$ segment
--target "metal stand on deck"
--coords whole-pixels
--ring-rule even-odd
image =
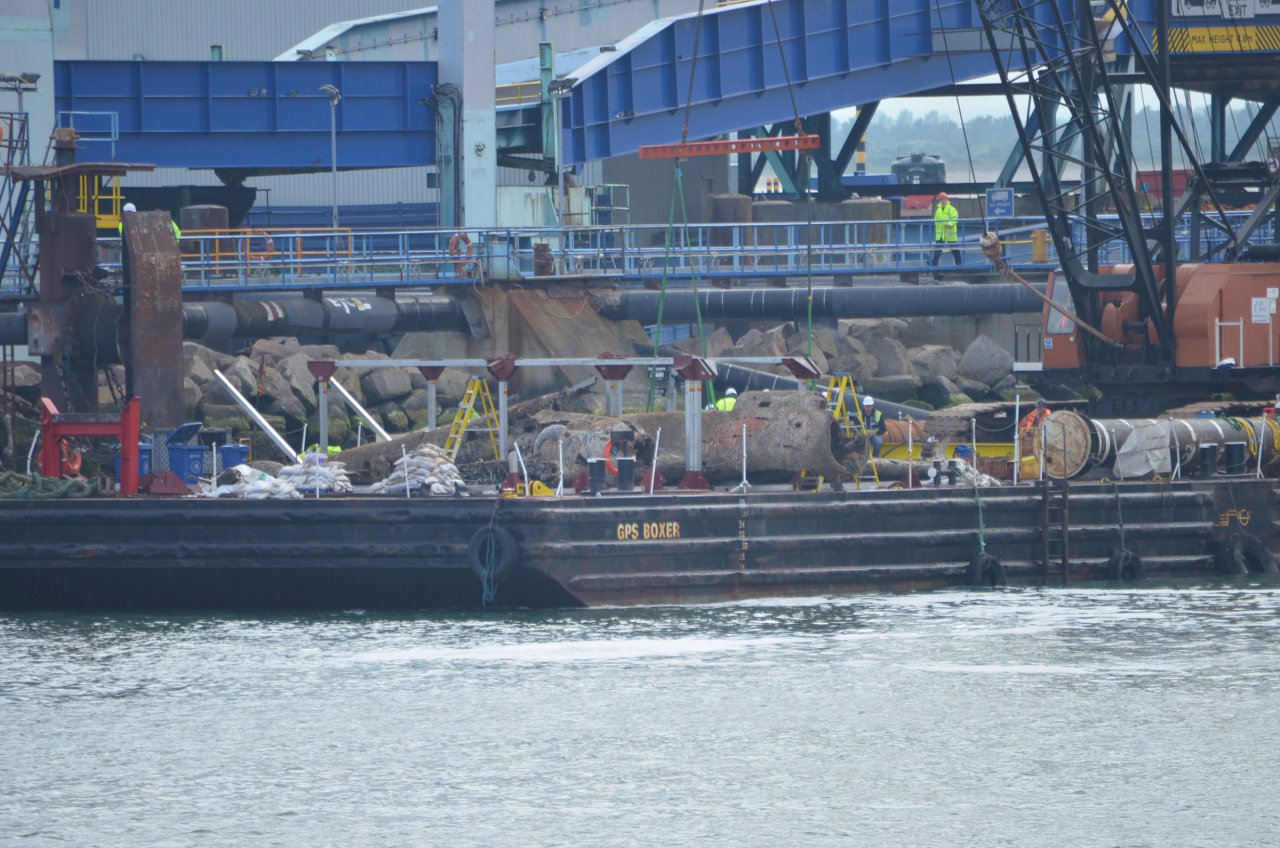
[[[63,476],[67,454],[64,448],[64,439],[71,437],[107,436],[119,439],[121,456],[120,490],[123,495],[137,495],[139,479],[139,399],[134,397],[129,399],[120,415],[91,413],[71,414],[60,414],[53,402],[47,398],[41,398],[41,439],[40,472],[44,477],[59,478]],[[78,463],[71,468],[70,473],[78,473]]]
[[[706,360],[694,357],[677,357],[673,368],[684,377],[686,389],[685,402],[685,421],[686,459],[685,472],[679,484],[679,489],[709,491],[712,487],[703,470],[702,419],[703,381],[713,380],[717,373],[715,366]]]

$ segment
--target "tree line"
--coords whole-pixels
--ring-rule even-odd
[[[945,159],[949,179],[964,179],[969,171],[970,158],[980,180],[999,171],[1012,149],[1017,135],[1012,117],[984,115],[966,117],[962,125],[950,116],[934,111],[918,114],[904,108],[895,115],[877,114],[866,133],[867,169],[869,173],[887,173],[896,158],[914,153],[933,154]],[[1139,169],[1157,168],[1159,145],[1159,114],[1157,109],[1146,107],[1134,112],[1132,140],[1134,158]],[[1197,150],[1197,159],[1209,160],[1210,120],[1207,106],[1187,110],[1183,104],[1178,110],[1178,119]],[[1241,105],[1228,110],[1226,123],[1227,149],[1231,148],[1250,122],[1257,108]],[[1280,135],[1273,123],[1255,148],[1252,158],[1264,159],[1273,147],[1280,148]],[[852,125],[852,120],[837,119],[833,126],[837,143],[841,143]],[[1174,167],[1186,167],[1187,163],[1180,156]]]

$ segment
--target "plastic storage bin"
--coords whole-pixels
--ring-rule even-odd
[[[210,450],[199,445],[181,444],[170,444],[168,448],[170,470],[183,482],[189,485],[197,484],[197,478],[206,473],[205,465],[209,458]]]
[[[218,447],[219,460],[221,471],[237,465],[248,463],[250,449],[248,445],[232,444],[223,444]]]

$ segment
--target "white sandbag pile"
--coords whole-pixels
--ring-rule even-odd
[[[407,491],[410,496],[426,494],[441,496],[467,495],[466,486],[456,467],[440,447],[425,443],[395,462],[395,469],[389,477],[371,486],[370,492],[404,496]]]
[[[240,464],[229,470],[237,477],[236,482],[203,489],[197,494],[207,497],[233,497],[256,500],[271,499],[300,499],[304,497],[293,484],[286,480],[282,480],[246,465]]]
[[[279,479],[291,483],[305,495],[352,492],[353,487],[342,463],[338,462],[321,463],[314,461],[308,461],[301,464],[284,467],[279,474]]]
[[[972,487],[997,487],[1002,485],[1000,481],[982,472],[962,458],[955,459],[957,474],[957,485],[964,485]]]

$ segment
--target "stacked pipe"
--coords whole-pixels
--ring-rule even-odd
[[[1157,450],[1167,450],[1170,469],[1207,476],[1217,473],[1220,462],[1226,473],[1251,473],[1280,461],[1280,423],[1272,417],[1228,418],[1096,419],[1070,411],[1053,412],[1043,428],[1032,436],[1029,448],[1044,461],[1047,475],[1056,479],[1077,478],[1096,468],[1114,464],[1127,441],[1144,430],[1162,427],[1166,432],[1157,434]]]

